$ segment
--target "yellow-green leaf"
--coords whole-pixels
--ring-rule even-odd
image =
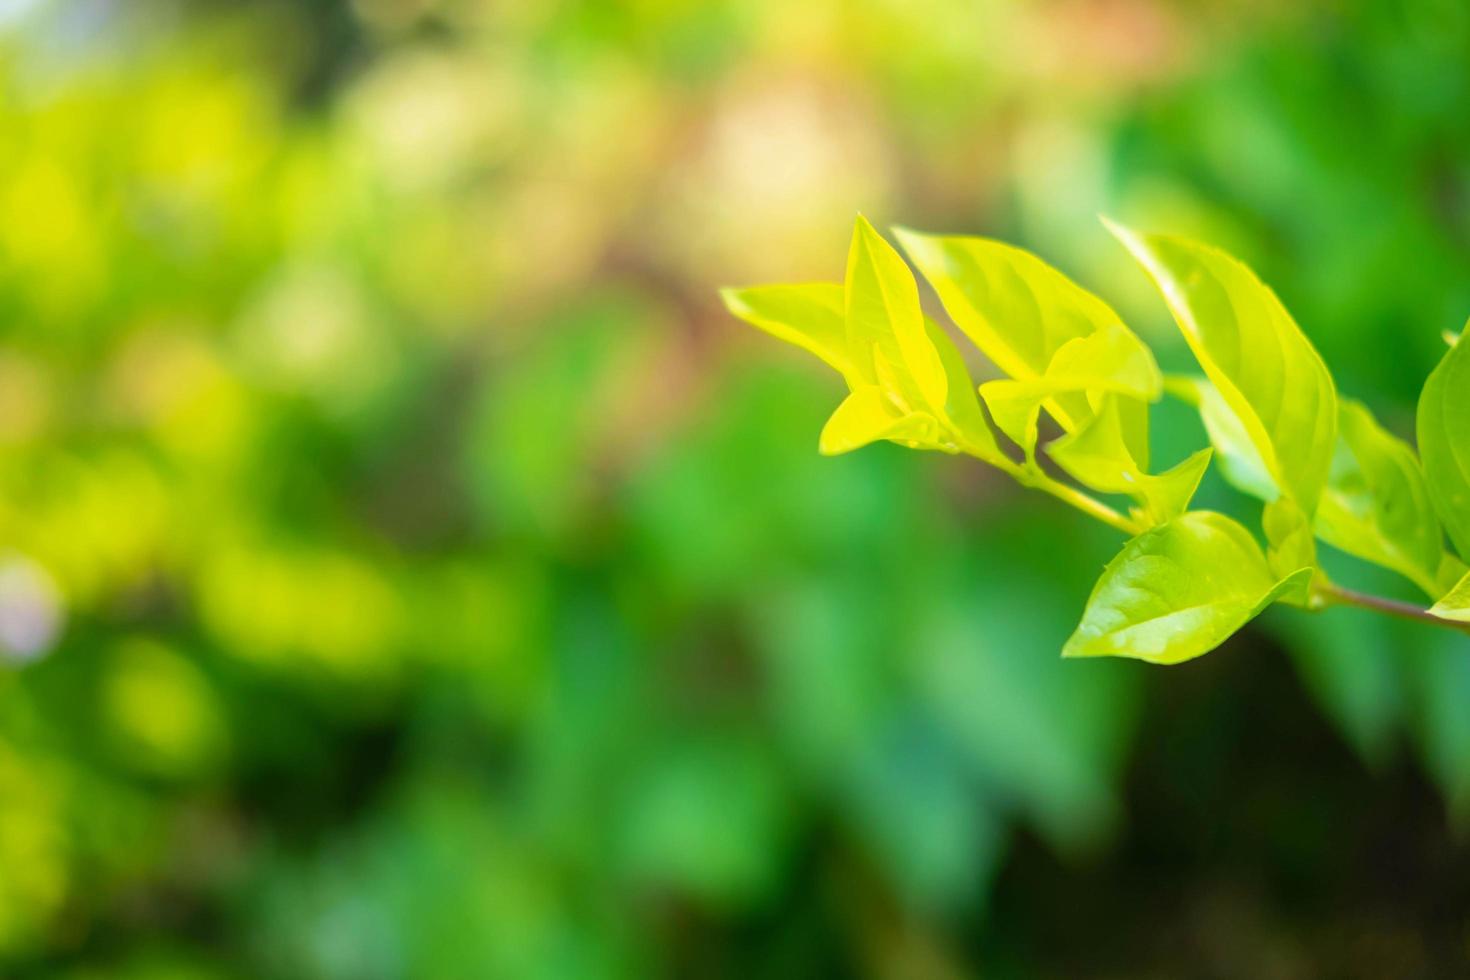
[[[1100,404],[1106,395],[1128,396],[1144,403],[1158,398],[1162,390],[1162,378],[1149,350],[1135,335],[1120,325],[1112,324],[1086,336],[1074,338],[1057,349],[1043,375],[1036,379],[988,381],[980,390],[998,427],[1022,448],[1028,458],[1034,455],[1040,408],[1051,398],[1072,393],[1090,397],[1091,405]],[[1070,428],[1074,430],[1090,421],[1090,413]]]
[[[1042,376],[1058,349],[1069,341],[1122,322],[1107,304],[1032,253],[998,241],[968,236],[932,236],[897,228],[895,234],[915,264],[936,291],[944,307],[963,332],[1004,372],[1017,380]]]
[[[848,257],[845,290],[846,325],[849,351],[856,375],[864,382],[875,384],[897,396],[908,411],[920,411],[945,405],[948,393],[944,367],[927,331],[914,277],[898,253],[882,238],[864,217],[857,217]]]
[[[1324,542],[1350,554],[1398,572],[1434,598],[1439,592],[1439,571],[1443,557],[1443,532],[1434,511],[1426,479],[1413,448],[1382,428],[1363,404],[1345,399],[1340,403],[1338,448],[1324,496],[1318,510],[1316,533]]]
[[[844,289],[840,283],[810,283],[722,289],[721,296],[728,310],[735,316],[780,339],[807,350],[848,378],[852,375],[852,368],[847,344]]]
[[[1129,494],[1140,504],[1143,516],[1150,524],[1164,523],[1185,512],[1212,458],[1212,449],[1200,450],[1169,470],[1157,475],[1147,474],[1133,457],[1123,438],[1117,408],[1118,398],[1106,401],[1089,424],[1048,444],[1047,453],[1065,472],[1084,485],[1099,492]]]
[[[1319,573],[1312,524],[1293,498],[1283,496],[1266,504],[1263,513],[1262,524],[1268,542],[1267,557],[1268,565],[1274,574],[1284,576],[1304,567],[1311,573]],[[1296,605],[1305,606],[1309,605],[1311,578],[1309,574],[1301,589],[1281,596],[1281,600]]]
[[[1031,382],[1045,375],[1060,350],[1070,342],[1111,328],[1128,333],[1120,318],[1107,304],[1032,253],[998,241],[968,236],[931,236],[904,229],[894,231],[910,258],[936,291],[947,312],[963,332],[1011,379]],[[1046,400],[1044,406],[1065,430],[1072,431],[1092,417],[1092,406],[1082,393],[1068,390]],[[1147,463],[1147,414],[1142,405],[1124,411],[1125,433],[1136,458]],[[1152,367],[1152,355],[1138,342]]]
[[[1432,614],[1452,621],[1470,623],[1470,574],[1466,574],[1428,611]]]
[[[932,445],[938,437],[938,422],[927,413],[905,412],[898,408],[884,390],[876,386],[869,385],[857,388],[839,405],[824,427],[819,440],[819,451],[826,455],[836,455],[856,449],[882,439],[887,439],[913,446]]]
[[[1136,536],[1106,568],[1090,596],[1080,625],[1066,644],[1063,656],[1124,656],[1161,664],[1174,664],[1208,653],[1285,593],[1300,590],[1309,568],[1283,578],[1273,575],[1257,542],[1244,527],[1224,515],[1198,510]]]
[[[1210,441],[1216,452],[1221,473],[1231,485],[1245,493],[1267,502],[1276,499],[1280,493],[1263,460],[1240,421],[1209,381],[1198,377],[1172,376],[1166,380],[1165,387],[1169,393],[1195,407],[1199,413]]]
[[[1159,235],[1142,235],[1109,222],[1112,231],[1153,278],[1202,368],[1247,435],[1277,487],[1292,497],[1309,518],[1314,514],[1328,475],[1334,445],[1337,415],[1335,386],[1323,361],[1274,293],[1243,264],[1219,250],[1182,238]]]
[[[947,380],[947,402],[942,406],[941,423],[945,440],[959,449],[998,466],[1004,458],[980,407],[975,386],[959,351],[950,337],[939,325],[930,320],[926,320],[927,333],[937,352]]]
[[[1470,342],[1468,329],[1457,341],[1430,375],[1422,391],[1417,411],[1417,432],[1419,452],[1427,479],[1428,492],[1438,515],[1461,558],[1470,561]]]

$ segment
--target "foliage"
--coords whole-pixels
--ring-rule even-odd
[[[965,452],[1136,536],[1104,570],[1063,656],[1114,655],[1173,665],[1209,652],[1276,600],[1315,609],[1346,602],[1375,603],[1331,584],[1317,561],[1313,537],[1402,574],[1437,601],[1423,616],[1451,627],[1467,618],[1470,500],[1470,343],[1458,336],[1425,385],[1417,414],[1423,465],[1413,449],[1384,430],[1361,403],[1340,401],[1327,366],[1272,290],[1225,252],[1182,238],[1144,234],[1106,222],[1157,285],[1206,376],[1171,379],[1171,387],[1197,407],[1229,481],[1263,501],[1264,550],[1241,524],[1222,514],[1188,509],[1211,452],[1203,449],[1164,473],[1148,474],[1148,407],[1166,388],[1150,351],[1105,303],[1033,255],[992,240],[897,233],[957,325],[1008,377],[978,386],[991,423],[1015,445],[1019,462],[1004,453],[982,414],[963,362],[941,329],[925,323],[913,277],[896,251],[860,216],[853,235],[840,307],[836,285],[725,290],[729,310],[768,332],[813,352],[843,373],[852,392],[831,417],[820,439],[822,453],[839,454],[884,438],[912,448]],[[1038,417],[1044,408],[1063,434],[1045,448],[1052,462],[1088,490],[1132,498],[1127,517],[1080,491],[1057,484],[1038,458]],[[805,295],[805,303],[773,303],[773,299]],[[1459,553],[1448,552],[1440,519]]]
[[[1464,635],[1345,609],[1318,618],[1269,609],[1220,656],[1163,676],[1116,658],[1054,658],[1117,538],[1108,527],[1018,491],[1003,472],[889,447],[822,459],[809,438],[839,400],[718,308],[717,282],[818,278],[842,267],[837,229],[860,207],[930,228],[988,228],[1099,284],[1178,394],[1187,351],[1151,289],[1091,219],[1102,211],[1226,244],[1281,291],[1341,380],[1392,433],[1409,434],[1418,386],[1445,348],[1427,324],[1453,324],[1470,304],[1468,9],[1450,0],[1289,4],[979,0],[535,0],[137,0],[127,3],[0,1],[0,975],[18,980],[383,980],[475,977],[1276,975],[1320,954],[1330,975],[1400,976],[1430,922],[1459,970],[1465,856],[1440,813],[1470,815],[1470,663]],[[1135,477],[1115,466],[1143,399],[1124,395],[1067,453],[1054,440],[1036,453],[1096,479],[1176,475],[1137,506],[1162,521],[1181,496],[1250,524],[1257,516],[1218,477],[1151,464],[1204,458],[1199,414],[1177,397],[1152,404]],[[1393,455],[1357,448],[1340,494],[1349,520],[1370,483],[1402,481]],[[1333,580],[1390,594],[1414,586],[1320,545]],[[1036,395],[966,363],[964,373],[1014,395],[1013,429],[1024,436]],[[947,386],[933,423],[964,431],[971,387]],[[1140,354],[1116,335],[1101,352],[1132,355],[1132,391],[1156,390]],[[1392,855],[1388,878],[1342,854]],[[949,332],[928,334],[949,377]],[[1055,432],[1043,403],[1037,444]],[[1048,400],[1092,411],[1068,390]]]

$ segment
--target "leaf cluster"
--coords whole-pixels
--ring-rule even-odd
[[[916,279],[897,250],[860,216],[854,229],[844,282],[762,286],[722,291],[734,315],[814,354],[844,376],[849,392],[820,433],[820,452],[838,455],[884,439],[912,448],[970,455],[1125,532],[1130,539],[1101,573],[1064,656],[1125,656],[1166,665],[1211,651],[1273,602],[1315,609],[1348,602],[1373,605],[1459,628],[1470,619],[1470,341],[1446,334],[1451,347],[1424,386],[1417,413],[1417,450],[1385,429],[1363,404],[1340,396],[1327,365],[1273,291],[1244,264],[1216,248],[1176,236],[1139,233],[1109,221],[1106,225],[1155,283],[1201,370],[1198,374],[1164,377],[1150,350],[1107,303],[1028,251],[990,239],[895,230],[896,238],[962,334],[1006,375],[976,386],[950,334],[923,314]],[[1318,541],[1399,574],[1424,593],[1431,606],[1405,609],[1337,587],[1317,560]],[[1197,409],[1211,445],[1160,470],[1150,459],[1149,407],[1168,394]],[[1228,484],[1263,503],[1260,540],[1234,518],[1189,506],[1212,459]],[[1041,445],[1043,413],[1062,431]],[[1124,513],[1093,494],[1125,497]]]

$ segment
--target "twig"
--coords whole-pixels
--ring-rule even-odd
[[[1330,604],[1350,605],[1402,618],[1470,633],[1470,624],[1447,619],[1435,615],[1415,604],[1359,592],[1333,584],[1328,584],[1318,588],[1318,594],[1327,599]]]

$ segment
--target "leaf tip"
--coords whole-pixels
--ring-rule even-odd
[[[719,287],[717,292],[725,308],[730,312],[738,316],[740,310],[746,306],[740,295],[742,291],[739,287]]]
[[[1453,622],[1470,623],[1470,609],[1453,607],[1440,602],[1431,607],[1427,611],[1430,615]]]

